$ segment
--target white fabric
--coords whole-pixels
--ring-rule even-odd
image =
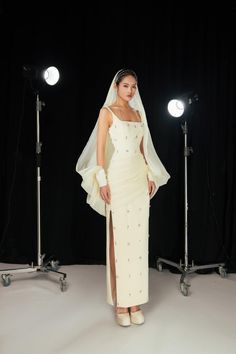
[[[154,181],[155,180],[151,171],[149,167],[148,166],[147,174],[149,181]]]
[[[106,216],[106,206],[100,195],[100,191],[98,182],[95,175],[103,168],[97,165],[96,149],[96,145],[98,125],[98,119],[87,143],[78,159],[76,166],[76,170],[82,177],[82,181],[81,185],[87,193],[87,203],[100,214]],[[159,187],[167,183],[170,176],[160,160],[155,150],[152,140],[147,121],[145,112],[139,92],[138,87],[137,88],[135,94],[130,102],[130,106],[139,111],[142,121],[144,124],[144,134],[143,145],[145,158],[147,162],[149,170],[157,187],[153,195],[154,196],[158,188]],[[115,102],[117,95],[115,84],[115,80],[118,73],[114,76],[105,101],[103,106],[110,106]],[[112,143],[110,140],[108,135],[106,146],[105,161],[106,161],[105,172],[114,150]]]
[[[107,184],[107,178],[104,170],[103,168],[99,170],[96,174],[96,178],[98,182],[100,188],[101,187],[106,186]]]

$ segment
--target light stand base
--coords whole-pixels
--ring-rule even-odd
[[[172,266],[177,268],[182,274],[180,280],[180,287],[181,293],[185,296],[189,295],[189,290],[190,284],[188,280],[186,281],[188,274],[194,273],[198,270],[208,269],[213,268],[218,268],[220,276],[223,278],[225,278],[227,274],[226,272],[225,263],[219,263],[204,265],[195,266],[193,261],[192,265],[186,264],[182,264],[181,260],[179,264],[160,257],[157,260],[157,267],[158,271],[162,271],[163,267],[162,268],[162,263],[165,263]]]
[[[65,291],[67,289],[67,285],[66,278],[67,277],[66,273],[58,271],[59,268],[58,261],[49,260],[45,261],[44,262],[45,255],[41,255],[39,265],[32,265],[28,267],[9,269],[0,270],[0,274],[2,279],[3,286],[9,286],[11,283],[11,276],[13,276],[13,274],[28,273],[39,272],[47,273],[52,272],[56,274],[60,275],[59,281],[60,283],[60,287],[61,291]]]

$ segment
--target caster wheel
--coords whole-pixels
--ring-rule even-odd
[[[65,292],[67,289],[67,283],[65,279],[61,278],[60,281],[60,288],[62,292]]]
[[[50,264],[50,268],[53,270],[58,270],[59,268],[59,261],[51,261]]]
[[[2,277],[3,286],[6,287],[10,285],[11,283],[10,275],[8,274],[3,274]]]
[[[160,272],[163,270],[162,263],[158,262],[157,263],[157,270]]]
[[[180,284],[180,288],[181,292],[184,296],[188,296],[189,290],[189,285],[183,282],[181,283]]]
[[[225,268],[222,266],[220,266],[219,269],[219,273],[222,278],[225,278],[227,275]]]

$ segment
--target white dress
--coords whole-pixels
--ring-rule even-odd
[[[144,132],[144,122],[133,122],[121,120],[107,107],[112,114],[113,122],[109,130],[109,136],[114,147],[114,151],[107,169],[107,176],[111,194],[111,203],[106,205],[106,221],[107,247],[106,252],[107,302],[115,306],[112,296],[109,252],[110,240],[109,230],[110,218],[112,218],[115,260],[116,284],[116,305],[120,307],[128,307],[145,303],[148,301],[148,253],[149,231],[149,215],[150,199],[148,191],[147,172],[147,166],[140,150],[140,145]]]

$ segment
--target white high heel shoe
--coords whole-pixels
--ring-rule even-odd
[[[124,312],[126,313],[116,313],[116,315],[117,323],[121,326],[122,326],[126,327],[131,325],[130,316],[129,312]]]
[[[144,316],[141,309],[139,310],[134,312],[130,311],[130,319],[133,324],[137,324],[139,325],[144,323],[145,322],[144,317]]]

